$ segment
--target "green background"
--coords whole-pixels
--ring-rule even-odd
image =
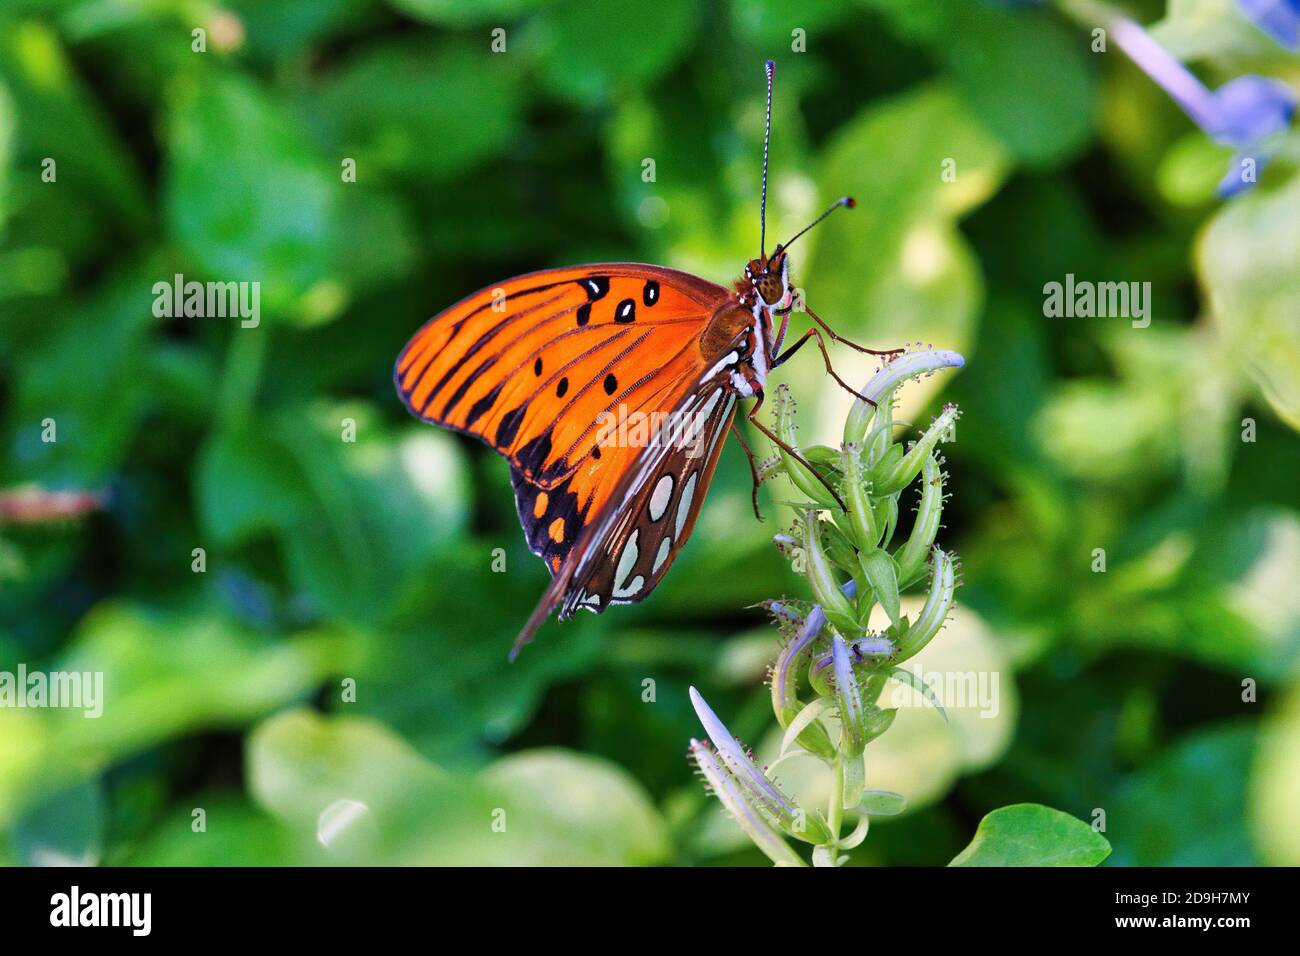
[[[548,578],[518,532],[505,464],[484,447],[411,420],[391,389],[392,359],[425,318],[479,287],[537,268],[617,258],[664,263],[728,284],[756,251],[765,58],[777,60],[769,238],[783,239],[844,192],[859,199],[792,249],[793,272],[809,303],[844,334],[880,347],[920,341],[964,352],[968,367],[909,387],[900,417],[925,423],[941,399],[961,403],[942,541],[963,557],[956,619],[919,660],[925,669],[999,675],[997,716],[951,706],[952,724],[912,707],[868,750],[869,784],[905,793],[910,812],[874,825],[856,863],[943,863],[963,849],[984,813],[1008,803],[1041,802],[1105,826],[1114,864],[1300,864],[1300,526],[1296,488],[1300,467],[1300,175],[1279,160],[1254,191],[1226,205],[1212,197],[1227,160],[1137,69],[1051,9],[994,7],[969,0],[831,2],[303,0],[12,2],[0,18],[0,489],[103,490],[104,507],[77,520],[0,524],[0,669],[102,670],[107,702],[98,721],[71,711],[0,709],[0,861],[206,864],[507,862],[724,864],[763,862],[694,778],[683,754],[699,729],[685,693],[695,683],[742,740],[770,749],[774,724],[763,682],[777,637],[753,603],[802,589],[769,541],[789,518],[764,491],[765,523],[752,520],[745,458],[729,446],[692,542],[650,601],[546,628],[514,666],[504,656]],[[1212,85],[1249,70],[1300,81],[1300,62],[1241,20],[1228,0],[1177,0],[1132,11]],[[152,285],[173,277],[261,283],[261,326],[214,318],[154,318]],[[1152,283],[1152,323],[1043,317],[1043,284],[1078,279]],[[833,440],[847,405],[810,352],[777,373],[800,397],[801,441]],[[876,367],[840,348],[836,367],[861,383]],[[793,763],[781,781],[808,799],[818,784]]]

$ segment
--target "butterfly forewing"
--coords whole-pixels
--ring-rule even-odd
[[[601,512],[590,516],[570,558],[557,567],[554,578],[515,643],[515,654],[557,606],[562,620],[581,608],[599,613],[612,604],[633,603],[646,597],[663,577],[691,533],[720,454],[724,437],[734,416],[736,396],[717,379],[696,379],[654,442],[635,452]]]
[[[699,361],[695,344],[716,303],[727,294],[718,286],[673,270],[635,264],[608,264],[528,274],[480,291],[435,317],[412,339],[398,359],[395,374],[397,388],[410,409],[427,420],[479,436],[505,456],[526,478],[547,489],[571,474],[595,445],[597,418],[623,405],[635,408],[669,398],[669,409],[681,396],[664,396],[664,384],[686,375]]]

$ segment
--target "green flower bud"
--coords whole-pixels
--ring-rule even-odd
[[[857,548],[861,550],[874,548],[878,544],[879,535],[874,512],[867,490],[860,448],[856,443],[846,446],[843,453],[844,479],[841,488],[848,510],[848,524]]]
[[[836,566],[846,574],[853,575],[857,573],[857,551],[853,543],[839,526],[835,517],[821,525],[821,529],[825,539],[824,543],[828,557],[833,561]]]
[[[904,355],[892,360],[873,376],[862,390],[862,394],[881,406],[885,406],[885,400],[896,387],[909,378],[931,373],[945,367],[962,367],[965,361],[959,353],[946,350],[925,350]],[[844,445],[862,441],[873,418],[877,412],[877,407],[857,399],[846,421],[844,432]]]
[[[930,587],[925,604],[916,621],[899,639],[896,662],[902,662],[918,653],[940,630],[953,606],[955,590],[955,564],[951,553],[935,548],[933,554],[933,570]]]
[[[896,555],[899,572],[899,586],[904,589],[921,577],[924,571],[925,559],[935,539],[940,521],[943,503],[943,477],[935,458],[931,454],[922,463],[921,497],[911,535]]]
[[[859,687],[846,644],[838,634],[832,639],[832,664],[835,696],[840,718],[843,736],[840,749],[845,754],[851,757],[861,756],[866,740],[864,724],[866,716]]]
[[[841,632],[851,634],[857,630],[857,618],[853,605],[844,594],[835,574],[833,565],[823,548],[817,526],[818,520],[815,511],[807,510],[804,515],[803,528],[804,546],[807,557],[807,576],[817,602],[823,610],[828,620]]]
[[[898,460],[892,462],[890,454],[872,470],[869,476],[877,495],[891,495],[900,491],[913,481],[921,471],[924,460],[930,455],[941,438],[948,434],[959,415],[957,406],[948,404],[918,441],[914,442],[906,453]]]
[[[811,470],[779,445],[778,454],[784,469],[794,485],[814,502],[828,508],[839,508],[838,504],[827,488]],[[788,387],[783,384],[778,388],[776,406],[776,434],[790,449],[799,450],[795,439],[794,402],[788,393]]]

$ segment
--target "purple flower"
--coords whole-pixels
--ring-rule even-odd
[[[771,685],[774,709],[783,727],[797,712],[795,694],[795,686],[797,682],[797,670],[804,661],[813,643],[820,635],[826,623],[825,614],[819,606],[814,605],[806,617],[796,637],[787,643],[780,653],[773,669]],[[850,581],[841,586],[844,593],[850,600],[856,596],[856,582]]]
[[[861,754],[866,742],[864,733],[865,711],[849,651],[843,639],[837,634],[832,639],[832,663],[836,701],[838,706],[844,738],[842,747],[849,756],[855,757]]]
[[[1279,80],[1252,75],[1236,78],[1215,91],[1209,90],[1180,62],[1156,42],[1138,24],[1120,17],[1111,24],[1111,33],[1119,47],[1170,96],[1212,139],[1238,150],[1228,172],[1218,186],[1218,195],[1228,197],[1250,187],[1268,160],[1268,140],[1288,128],[1296,107],[1296,94]]]
[[[824,842],[831,836],[819,818],[809,817],[777,787],[773,780],[757,766],[695,688],[690,686],[689,695],[693,706],[708,735],[708,743],[691,740],[691,753],[717,795],[761,848],[766,844],[758,839],[747,822],[755,810],[763,819],[798,839],[815,844]],[[734,805],[738,800],[749,809],[743,810]]]
[[[1292,50],[1300,49],[1300,0],[1237,0],[1237,4],[1244,15],[1280,44]]]
[[[707,742],[690,739],[690,753],[692,759],[714,794],[746,834],[775,864],[785,866],[803,866],[803,862],[785,842],[781,835],[753,805],[734,777],[723,765]]]
[[[797,808],[755,764],[694,687],[689,687],[689,696],[698,716],[708,735],[709,739],[726,768],[737,780],[749,799],[774,817],[781,819],[792,817],[798,812]]]

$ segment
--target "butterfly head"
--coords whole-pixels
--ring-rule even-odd
[[[784,246],[778,245],[771,256],[750,260],[745,269],[744,279],[741,284],[741,299],[750,305],[763,304],[769,308],[778,310],[789,308],[793,298],[793,291],[790,284],[787,256]]]

